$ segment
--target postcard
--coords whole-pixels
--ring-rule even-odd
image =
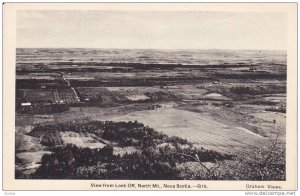
[[[297,3],[4,3],[3,45],[3,190],[202,190],[253,190],[280,191],[297,190]]]

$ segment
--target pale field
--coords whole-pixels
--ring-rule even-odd
[[[149,99],[149,97],[143,94],[139,95],[136,95],[126,96],[126,98],[132,101],[145,100]]]
[[[49,154],[53,153],[49,151],[40,150],[42,151],[30,152],[26,152],[18,153],[17,156],[19,158],[25,163],[38,163],[41,159],[44,154]]]
[[[95,139],[93,138],[97,138],[94,134],[80,135],[79,133],[71,132],[73,131],[69,131],[67,132],[60,132],[60,135],[62,140],[64,144],[73,144],[77,146],[78,147],[87,147],[92,149],[97,148],[102,148],[106,145],[102,143]]]
[[[228,97],[221,95],[223,94],[215,93],[211,93],[204,95],[203,98],[207,98],[217,100],[232,100],[230,98],[226,98]]]
[[[44,80],[54,80],[58,78],[56,78],[51,76],[39,75],[41,76],[37,75],[16,75],[16,78],[19,79],[29,79]]]
[[[75,81],[79,80],[77,81],[84,80],[85,81],[90,80],[94,80],[94,78],[90,77],[81,77],[71,76],[73,77],[66,76],[66,79],[71,80],[77,80]]]
[[[223,121],[221,123],[207,113],[198,113],[175,109],[176,108],[161,108],[156,110],[142,111],[134,112],[119,116],[109,117],[104,116],[98,120],[127,121],[132,121],[136,120],[143,123],[156,130],[172,136],[177,136],[188,140],[204,148],[219,151],[219,152],[245,154],[244,153],[251,152],[254,148],[259,148],[263,146],[268,139],[260,136],[249,131],[239,125],[234,126],[233,123],[227,124]]]
[[[131,95],[143,93],[148,93],[146,92],[150,93],[157,92],[161,90],[159,86],[154,86],[152,87],[146,87],[148,88],[142,87],[104,87],[106,88],[110,91],[119,91],[119,93],[121,93],[125,95]]]
[[[34,137],[27,135],[19,135],[21,142],[18,142],[16,145],[16,151],[29,151],[31,152],[43,150],[45,148],[39,143],[40,141],[40,139],[36,137]]]

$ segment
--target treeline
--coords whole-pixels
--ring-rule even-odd
[[[286,86],[282,85],[270,85],[266,86],[258,86],[254,87],[246,86],[239,86],[230,88],[230,90],[232,93],[241,94],[256,95],[269,94],[286,93]]]
[[[43,79],[17,79],[16,82],[16,89],[40,89],[42,85],[43,86],[46,86],[47,89],[67,88],[69,88],[65,81],[64,81],[60,79],[51,80]]]
[[[224,69],[226,68],[249,67],[255,67],[260,65],[258,64],[251,64],[241,63],[231,64],[227,63],[210,65],[194,65],[172,64],[150,63],[131,63],[119,62],[121,63],[113,62],[109,63],[89,62],[53,62],[52,65],[61,65],[61,68],[57,68],[53,71],[58,72],[56,71],[62,72],[60,71],[73,72],[79,72],[83,71],[92,72],[96,71],[99,72],[126,72],[133,69],[138,70],[151,70],[155,69],[166,70],[173,70],[179,68],[199,69],[214,68],[220,68]],[[51,65],[46,66],[42,63],[29,64],[35,67],[45,66],[46,70],[51,72]],[[36,72],[40,72],[40,70],[28,70],[20,69],[16,72],[21,73]],[[62,66],[68,66],[76,64],[76,67],[67,68]],[[26,63],[22,63],[22,66],[26,67]],[[88,68],[84,66],[95,66]],[[110,67],[104,70],[103,67]],[[282,66],[286,66],[283,63]],[[20,67],[20,65],[17,66]]]
[[[260,79],[281,80],[286,80],[287,78],[287,77],[286,73],[269,73],[249,72],[243,72],[239,73],[220,73],[212,74],[216,77],[214,78],[227,79],[251,79],[255,80]]]
[[[209,82],[213,81],[216,79],[212,76],[206,76],[208,77],[202,76],[204,77],[183,77],[153,78],[149,78],[129,79],[124,79],[126,78],[115,80],[106,80],[92,80],[88,81],[78,80],[70,80],[71,86],[76,87],[101,87],[122,86],[144,86],[163,85],[182,84],[193,83],[200,82],[198,83]]]

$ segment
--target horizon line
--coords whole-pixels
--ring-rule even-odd
[[[166,48],[129,48],[104,48],[86,47],[16,47],[16,49],[94,49],[113,50],[229,50],[236,51],[240,50],[249,51],[282,51],[287,52],[287,49],[237,49],[219,48],[189,48],[191,49],[185,48],[174,48],[170,49]]]

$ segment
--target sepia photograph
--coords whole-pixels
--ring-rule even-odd
[[[288,68],[297,64],[289,64],[290,50],[288,31],[289,15],[286,10],[281,11],[264,8],[259,10],[214,9],[168,9],[162,5],[152,4],[162,9],[119,9],[117,4],[107,4],[78,9],[48,8],[41,3],[38,9],[29,6],[24,9],[15,9],[15,44],[10,51],[14,51],[14,64],[9,65],[14,75],[11,88],[14,120],[11,131],[14,147],[9,156],[13,156],[10,165],[13,170],[13,181],[52,180],[84,181],[99,180],[138,180],[137,188],[172,188],[185,189],[194,188],[203,189],[208,188],[206,184],[194,185],[190,188],[189,182],[224,181],[228,182],[249,181],[250,183],[240,189],[278,189],[272,185],[262,187],[252,182],[286,182],[289,177],[287,173],[287,142],[296,145],[295,140],[288,140],[287,121],[288,112],[287,108]],[[182,181],[188,184],[180,184],[166,183],[147,186],[144,182],[149,180],[171,182]],[[88,186],[105,188],[105,184],[94,181]],[[292,122],[289,134],[296,136],[296,127]],[[296,4],[285,4],[289,8],[297,8]],[[137,4],[126,4],[130,8]],[[114,9],[106,9],[109,5]]]

